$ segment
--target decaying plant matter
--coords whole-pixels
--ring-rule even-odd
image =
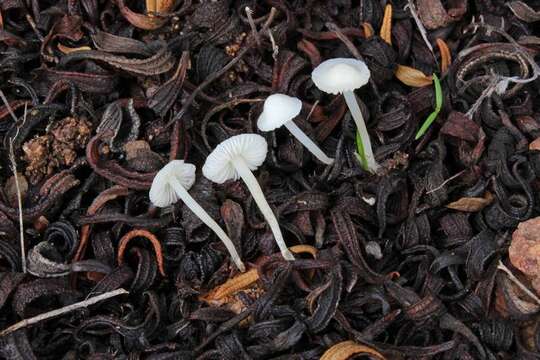
[[[348,359],[356,356],[375,359],[537,359],[540,355],[540,270],[536,259],[540,210],[540,98],[539,35],[540,1],[464,0],[293,0],[113,0],[0,0],[0,353],[1,359]],[[241,134],[251,134],[267,145],[267,153],[240,169],[247,181],[203,176],[203,164],[220,143]],[[352,116],[341,90],[326,94],[315,85],[311,73],[328,59],[365,64],[371,75],[347,99],[354,107]],[[152,203],[148,193],[159,169],[176,160],[194,165],[189,200]],[[311,142],[307,148],[283,127],[261,132],[257,125],[267,99],[275,93],[294,97],[294,133]]]

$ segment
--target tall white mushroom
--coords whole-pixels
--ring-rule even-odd
[[[190,210],[220,238],[230,254],[233,261],[241,272],[245,272],[245,267],[230,238],[206,211],[191,196],[188,191],[195,182],[195,173],[196,169],[194,165],[186,163],[182,160],[173,160],[162,168],[156,175],[153,180],[149,193],[150,200],[156,207],[166,207],[176,203],[180,198]]]
[[[220,184],[225,182],[230,179],[236,180],[240,177],[244,181],[260,210],[270,227],[273,233],[282,255],[287,260],[294,260],[294,257],[285,244],[277,219],[271,209],[265,198],[261,188],[251,170],[256,170],[265,160],[267,152],[267,142],[263,137],[257,134],[242,134],[231,137],[219,144],[207,158],[202,170],[205,177],[212,181]]]
[[[302,102],[298,98],[289,96],[282,94],[272,94],[265,100],[263,110],[256,123],[260,131],[272,131],[284,125],[289,131],[298,140],[318,159],[325,164],[329,165],[333,163],[333,159],[328,157],[292,120],[301,112]]]
[[[364,119],[355,96],[354,90],[363,86],[369,81],[370,75],[370,71],[364,62],[356,59],[348,58],[335,58],[324,61],[315,68],[312,73],[312,79],[314,83],[321,91],[336,95],[342,93],[358,129],[360,136],[368,169],[370,172],[376,172],[379,166],[375,159],[372,148],[371,143]]]

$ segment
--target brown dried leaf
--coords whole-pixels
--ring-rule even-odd
[[[391,39],[392,21],[392,6],[391,4],[387,4],[385,8],[384,14],[383,21],[380,31],[380,36],[384,41],[390,45],[392,45]]]
[[[535,21],[540,21],[540,12],[535,10],[530,7],[525,3],[521,1],[513,1],[507,4],[506,4],[517,18],[528,23],[537,22]]]
[[[535,150],[540,151],[540,137],[532,141],[529,145],[529,150]]]
[[[432,76],[427,76],[421,71],[411,67],[402,65],[398,65],[396,70],[395,75],[400,81],[409,86],[416,87],[420,87],[427,86],[432,84]]]
[[[6,195],[7,199],[9,203],[13,208],[18,206],[17,188],[15,180],[15,176],[13,174],[6,182],[4,187],[4,191]],[[21,199],[24,201],[26,194],[28,190],[28,183],[25,176],[20,173],[17,173],[17,176],[21,194]]]
[[[492,203],[493,199],[493,195],[491,193],[487,192],[483,198],[477,197],[464,197],[445,206],[451,209],[466,212],[477,212],[482,210],[488,205]]]
[[[372,358],[376,360],[386,360],[386,358],[380,353],[374,349],[357,343],[353,341],[344,341],[334,345],[330,348],[322,355],[321,360],[345,360],[358,355],[368,355]]]
[[[418,14],[424,26],[428,29],[434,29],[447,26],[451,21],[451,19],[448,15],[445,8],[439,0],[416,0],[417,6]]]
[[[509,257],[512,265],[529,277],[536,292],[540,295],[540,283],[538,279],[540,276],[540,216],[520,223],[512,235],[512,239],[509,251]]]

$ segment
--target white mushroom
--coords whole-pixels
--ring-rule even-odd
[[[230,254],[233,261],[239,269],[244,273],[245,267],[238,254],[230,238],[206,211],[191,196],[188,191],[195,182],[195,173],[196,167],[192,164],[188,164],[181,160],[173,160],[162,168],[156,175],[153,180],[149,193],[150,200],[156,207],[166,207],[176,203],[180,198],[187,207],[207,225],[218,236],[225,246]]]
[[[294,260],[294,257],[287,247],[284,241],[277,219],[271,209],[265,198],[261,188],[251,171],[256,169],[264,162],[267,152],[267,142],[263,137],[257,134],[242,134],[231,137],[219,144],[207,158],[202,170],[205,177],[212,181],[220,184],[225,182],[230,179],[236,180],[240,177],[244,181],[260,210],[270,227],[273,233],[282,255],[287,260]]]
[[[362,61],[350,58],[335,58],[324,61],[315,68],[312,73],[312,79],[314,83],[321,91],[336,95],[342,93],[358,129],[363,147],[368,169],[370,172],[376,172],[379,166],[375,159],[371,145],[369,136],[364,119],[354,94],[354,90],[363,86],[369,81],[370,76],[370,72],[366,64]]]
[[[302,104],[301,100],[295,97],[291,97],[283,94],[273,94],[268,97],[264,103],[263,111],[259,117],[257,123],[259,130],[267,132],[272,131],[284,125],[290,132],[294,136],[318,159],[325,164],[330,165],[334,160],[326,155],[292,120],[301,112]]]

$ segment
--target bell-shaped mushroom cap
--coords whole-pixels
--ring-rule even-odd
[[[264,104],[263,111],[259,117],[257,123],[258,128],[262,131],[272,131],[280,127],[295,117],[300,113],[302,106],[302,102],[297,98],[282,94],[272,94],[265,100]]]
[[[263,137],[257,134],[241,134],[232,137],[219,144],[207,158],[202,170],[204,176],[214,182],[221,184],[230,179],[238,180],[239,176],[233,162],[235,158],[240,158],[244,160],[250,170],[254,170],[264,162],[267,152],[267,142]]]
[[[153,180],[149,193],[150,200],[156,207],[166,207],[178,201],[178,196],[171,184],[172,180],[175,179],[188,191],[195,182],[195,175],[196,167],[192,164],[185,163],[183,160],[173,160],[163,167],[156,175]]]
[[[317,87],[324,92],[336,95],[348,91],[352,91],[365,85],[369,81],[370,75],[370,71],[364,62],[353,58],[335,58],[324,61],[315,68],[312,73],[312,80]]]

